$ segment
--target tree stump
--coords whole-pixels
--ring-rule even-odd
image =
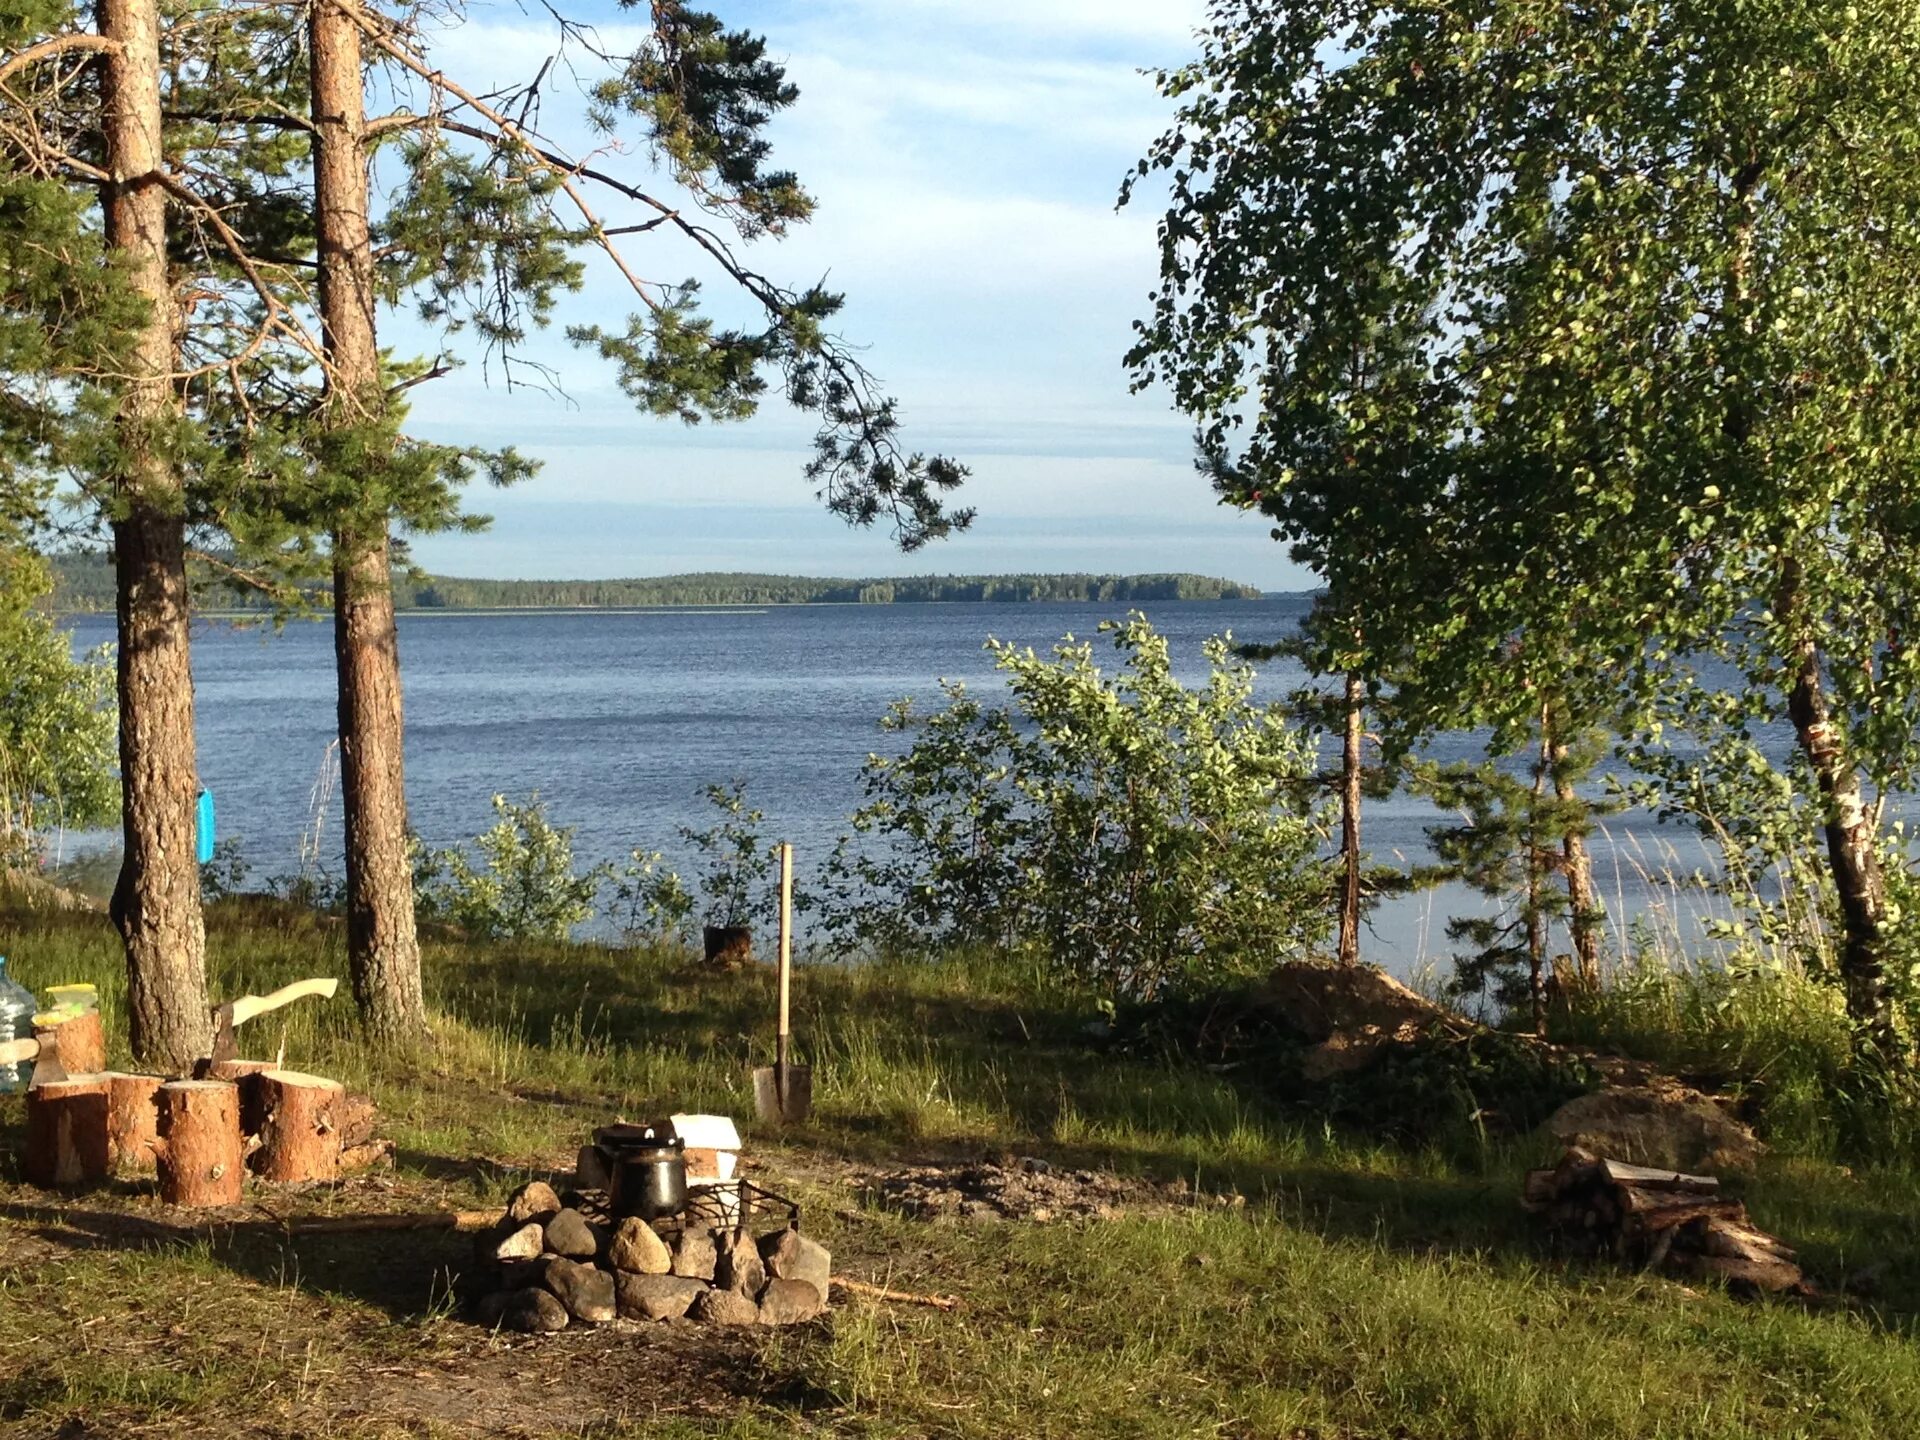
[[[244,1176],[238,1090],[233,1082],[214,1080],[177,1080],[162,1085],[158,1092],[157,1162],[160,1197],[169,1204],[200,1208],[233,1205],[240,1201]]]
[[[196,1070],[196,1078],[232,1081],[238,1086],[241,1134],[249,1139],[259,1135],[266,1116],[266,1094],[260,1078],[276,1067],[273,1061],[235,1059],[224,1061],[207,1061]]]
[[[108,1083],[107,1133],[109,1164],[114,1171],[149,1172],[155,1168],[154,1142],[158,1137],[157,1093],[164,1081],[158,1076],[109,1072],[103,1077]]]
[[[110,1169],[108,1133],[109,1088],[106,1076],[92,1073],[38,1086],[27,1091],[27,1130],[24,1170],[28,1181],[44,1188],[69,1188],[103,1181]]]
[[[345,1091],[339,1082],[298,1072],[275,1070],[258,1077],[264,1094],[265,1117],[260,1132],[260,1147],[250,1161],[258,1177],[277,1184],[335,1180],[339,1174]]]
[[[44,1043],[53,1036],[60,1063],[70,1076],[102,1073],[107,1069],[103,1027],[98,1011],[90,1011],[53,1025],[35,1025],[34,1037]]]

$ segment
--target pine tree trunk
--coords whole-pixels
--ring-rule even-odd
[[[124,943],[128,973],[129,1038],[135,1059],[180,1074],[207,1050],[212,1035],[204,975],[204,934],[196,840],[197,782],[182,495],[178,476],[159,445],[178,406],[171,378],[177,314],[166,271],[166,195],[155,178],[162,165],[158,5],[152,0],[99,0],[100,33],[120,46],[101,61],[104,163],[117,180],[103,187],[105,239],[133,289],[149,303],[148,318],[131,349],[131,375],[122,385],[117,419],[120,450],[114,537],[124,855],[110,910]]]
[[[427,1036],[415,921],[404,786],[402,700],[384,504],[373,504],[369,516],[337,527],[333,538],[336,665],[345,829],[349,957],[354,993],[369,1035],[384,1044],[412,1043]],[[376,333],[361,43],[356,0],[317,0],[310,12],[320,306],[328,364],[327,422],[339,428],[377,424],[384,408]]]
[[[1362,904],[1361,809],[1363,772],[1362,755],[1364,716],[1364,685],[1360,674],[1350,672],[1345,679],[1345,719],[1342,766],[1342,851],[1344,863],[1337,956],[1342,964],[1356,964],[1360,957],[1359,933]]]

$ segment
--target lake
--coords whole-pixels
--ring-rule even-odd
[[[825,856],[859,801],[858,772],[867,754],[892,742],[876,725],[889,702],[908,694],[933,703],[941,677],[988,689],[999,683],[982,646],[988,635],[1043,649],[1068,633],[1091,637],[1102,620],[1124,617],[1126,604],[945,604],[747,609],[402,614],[400,633],[408,721],[407,774],[413,823],[429,846],[447,846],[492,824],[491,795],[539,792],[555,822],[572,826],[581,863],[623,857],[635,847],[684,854],[676,828],[711,820],[698,792],[707,783],[742,778],[772,837],[792,839],[802,880]],[[216,796],[221,837],[238,839],[254,881],[299,872],[304,840],[338,874],[341,821],[333,775],[334,701],[330,624],[297,623],[280,632],[209,620],[196,623],[194,648],[200,777]],[[1616,912],[1633,913],[1661,899],[1645,878],[1677,850],[1686,870],[1706,860],[1693,836],[1631,813],[1613,818],[1596,842],[1596,882]],[[1251,602],[1170,602],[1142,607],[1169,640],[1183,678],[1202,676],[1201,642],[1218,632],[1265,641],[1291,633],[1310,602],[1291,596]],[[1368,955],[1401,972],[1446,953],[1446,914],[1483,908],[1477,896],[1455,889],[1383,905],[1375,917]],[[1424,828],[1436,815],[1422,800],[1401,796],[1369,803],[1364,842],[1378,860],[1424,854]],[[1277,700],[1302,679],[1297,666],[1275,663],[1259,671],[1258,694]],[[77,647],[111,641],[111,616],[77,616],[70,623]],[[1429,752],[1439,760],[1478,757],[1476,736],[1443,736]],[[69,837],[69,851],[97,847],[105,837]]]

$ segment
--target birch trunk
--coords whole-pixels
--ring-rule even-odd
[[[1345,719],[1342,766],[1342,834],[1343,874],[1337,956],[1342,964],[1357,964],[1360,957],[1359,934],[1362,906],[1361,818],[1363,770],[1364,685],[1360,674],[1350,672],[1345,679]]]

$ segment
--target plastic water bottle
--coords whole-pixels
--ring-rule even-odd
[[[0,1044],[17,1039],[31,1038],[33,1034],[33,1017],[39,1007],[33,993],[12,980],[7,973],[5,956],[0,956]],[[0,1094],[26,1089],[31,1077],[32,1065],[31,1061],[14,1064],[0,1064]]]

